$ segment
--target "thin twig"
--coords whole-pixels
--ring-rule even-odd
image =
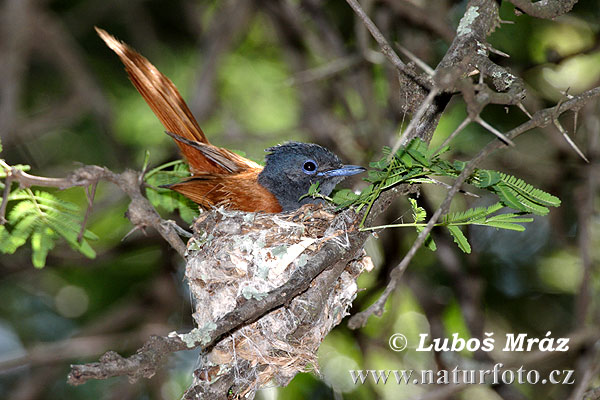
[[[399,57],[387,41],[381,32],[365,12],[356,0],[346,0],[347,2],[357,15],[360,18],[380,47],[381,51],[384,55],[395,67],[420,85],[427,89],[431,88],[431,84],[417,76],[415,74]]]
[[[10,170],[6,171],[5,186],[3,193],[2,202],[0,206],[0,225],[4,225],[7,221],[5,217],[8,200],[13,179],[14,179],[12,175]]]
[[[413,131],[415,131],[415,128],[419,122],[426,111],[432,103],[435,97],[438,93],[438,90],[434,88],[429,93],[417,111],[413,116],[408,126],[404,131],[400,138],[396,142],[393,147],[390,153],[390,157],[391,159],[401,146],[404,145],[414,138]]]
[[[454,139],[456,135],[462,131],[472,120],[467,116],[451,134],[444,141],[436,150],[435,153],[436,154],[438,153]]]
[[[475,117],[474,121],[481,125],[483,127],[487,130],[492,133],[500,139],[504,144],[512,146],[515,146],[514,142],[507,137],[495,128],[485,121],[484,121],[479,115]]]
[[[579,148],[572,140],[569,136],[565,129],[564,129],[556,117],[553,121],[553,123],[558,130],[562,135],[572,149],[587,163],[589,163],[589,160],[587,158]]]
[[[396,47],[406,56],[420,68],[426,73],[430,76],[433,76],[434,72],[435,72],[433,68],[432,68],[425,62],[418,57],[405,47],[398,43],[395,43]]]
[[[92,183],[90,193],[90,186],[86,187],[86,196],[88,204],[86,210],[77,239],[78,242],[81,243],[85,232],[85,228],[87,224],[88,219],[91,213],[95,196],[98,181]]]

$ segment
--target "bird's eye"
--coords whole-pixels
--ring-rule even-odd
[[[310,160],[305,161],[302,168],[304,173],[309,174],[311,175],[315,173],[317,169],[317,165],[315,161],[308,159]]]

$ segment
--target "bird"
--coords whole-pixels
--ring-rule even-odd
[[[276,213],[293,211],[308,203],[321,203],[322,199],[312,196],[306,196],[312,184],[319,183],[319,192],[325,196],[329,196],[337,184],[347,177],[366,171],[362,166],[344,165],[336,154],[324,147],[316,144],[291,141],[266,149],[265,167],[234,152],[210,143],[173,82],[143,56],[101,28],[95,27],[97,33],[107,46],[117,54],[124,66],[130,80],[165,128],[165,132],[174,139],[189,166],[191,176],[183,181],[165,186],[187,197],[204,209],[218,207],[247,212]]]

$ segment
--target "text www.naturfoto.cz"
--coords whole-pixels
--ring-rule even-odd
[[[501,370],[503,363],[496,363],[492,369],[479,370],[455,368],[451,370],[366,370],[348,370],[355,385],[368,383],[369,377],[376,384],[394,383],[399,384],[472,384],[510,384],[514,383],[523,384],[566,384],[571,385],[575,383],[574,376],[574,370],[552,370],[544,379],[538,370],[525,370],[522,365],[519,369],[509,369]]]

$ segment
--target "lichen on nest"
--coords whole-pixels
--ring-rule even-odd
[[[198,328],[209,326],[247,300],[264,298],[270,291],[283,285],[297,269],[304,267],[325,242],[334,241],[338,246],[348,247],[346,233],[349,227],[344,219],[337,218],[334,212],[321,205],[306,205],[292,213],[282,214],[259,214],[217,209],[202,213],[193,226],[195,234],[188,244],[186,276],[194,301],[194,318]],[[348,263],[341,274],[329,288],[315,287],[317,278],[312,287],[285,305],[272,311],[221,340],[203,356],[195,374],[194,389],[200,394],[203,386],[210,385],[220,379],[230,379],[238,394],[245,398],[253,398],[256,390],[267,385],[285,385],[299,372],[309,370],[318,371],[317,350],[327,333],[342,320],[359,290],[355,282],[361,272],[372,267],[371,261],[363,252],[360,257]]]

